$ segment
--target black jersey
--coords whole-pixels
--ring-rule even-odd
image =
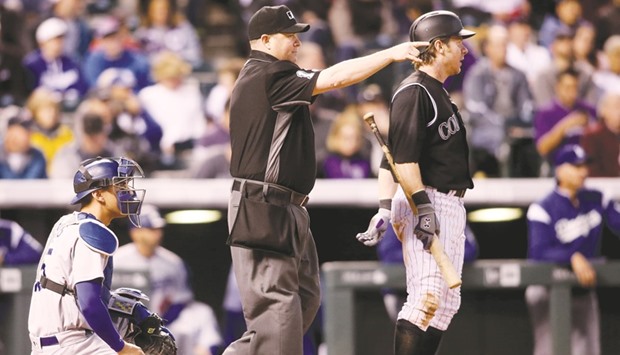
[[[300,69],[297,65],[289,61],[282,61],[264,52],[252,51],[240,74],[231,96],[230,131],[232,151],[231,164],[231,176],[268,182],[278,184],[307,195],[312,190],[316,177],[316,162],[313,127],[309,110],[313,98],[312,94],[318,77],[318,72]]]
[[[414,162],[419,164],[423,184],[444,190],[472,188],[473,184],[469,168],[469,153],[465,127],[457,107],[451,100],[441,82],[421,71],[416,71],[404,80],[398,87],[393,96],[390,109],[390,123],[388,141],[395,163],[401,164]]]

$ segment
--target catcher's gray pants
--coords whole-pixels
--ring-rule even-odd
[[[571,300],[571,350],[573,355],[600,355],[600,328],[598,304],[596,293],[592,290],[584,293],[583,291],[578,294],[573,293]],[[546,286],[538,285],[533,285],[526,288],[526,300],[534,333],[534,355],[549,355],[552,351],[552,346],[549,303],[550,297],[549,291]]]
[[[292,210],[300,235],[294,242],[294,257],[288,257],[272,253],[238,247],[231,247],[233,267],[240,293],[247,330],[241,338],[231,344],[225,351],[225,355],[241,354],[246,355],[302,355],[302,337],[312,323],[320,305],[320,291],[318,257],[314,240],[309,228],[309,215],[304,207],[292,205]],[[230,203],[228,213],[229,226],[232,225],[237,213],[237,205]],[[231,201],[238,201],[238,191],[232,191]]]

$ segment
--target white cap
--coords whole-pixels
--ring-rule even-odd
[[[68,30],[67,24],[62,20],[58,18],[49,18],[40,24],[36,31],[36,39],[38,43],[45,42],[58,37],[62,36],[66,34]]]

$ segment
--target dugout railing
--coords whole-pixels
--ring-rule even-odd
[[[147,189],[146,199],[149,203],[165,208],[227,208],[228,199],[232,183],[231,179],[183,179],[161,178],[136,181],[136,187]],[[531,179],[474,179],[475,189],[467,191],[464,200],[467,206],[526,206],[548,193],[554,187],[554,178],[533,178]],[[0,209],[21,208],[66,208],[73,195],[72,181],[64,179],[51,179],[47,180],[0,180]],[[375,208],[378,204],[378,189],[376,179],[319,179],[310,195],[309,206]],[[586,185],[603,191],[607,197],[620,200],[620,178],[588,178]]]
[[[403,290],[406,286],[404,265],[388,265],[375,262],[329,262],[322,265],[325,294],[324,293],[324,332],[329,354],[348,355],[364,354],[363,349],[356,348],[358,334],[356,332],[357,317],[364,312],[357,306],[356,293],[368,290],[379,290],[387,288]],[[546,285],[551,289],[550,318],[552,333],[553,355],[563,355],[570,354],[571,288],[578,285],[574,272],[552,264],[534,263],[523,260],[503,260],[480,260],[464,266],[462,278],[462,290],[471,290],[523,289],[529,285]],[[620,287],[620,261],[609,261],[604,263],[594,264],[597,274],[597,287]],[[506,324],[497,324],[497,327],[510,327]],[[479,325],[471,323],[472,328]]]

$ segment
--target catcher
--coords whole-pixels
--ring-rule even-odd
[[[145,191],[134,187],[134,179],[144,176],[141,168],[134,160],[123,158],[106,158],[99,157],[83,161],[74,176],[73,183],[75,195],[71,203],[82,205],[78,211],[63,216],[54,226],[49,236],[37,269],[36,281],[33,288],[28,323],[32,354],[89,354],[109,355],[175,354],[174,341],[169,352],[150,352],[156,343],[170,343],[170,336],[162,326],[162,321],[137,302],[130,303],[132,292],[109,292],[113,267],[112,257],[118,246],[118,238],[108,227],[112,220],[126,216],[135,225],[140,225],[139,215]],[[121,337],[106,306],[111,303],[118,309],[123,309],[131,315],[132,322],[126,327],[133,332],[130,341]]]

